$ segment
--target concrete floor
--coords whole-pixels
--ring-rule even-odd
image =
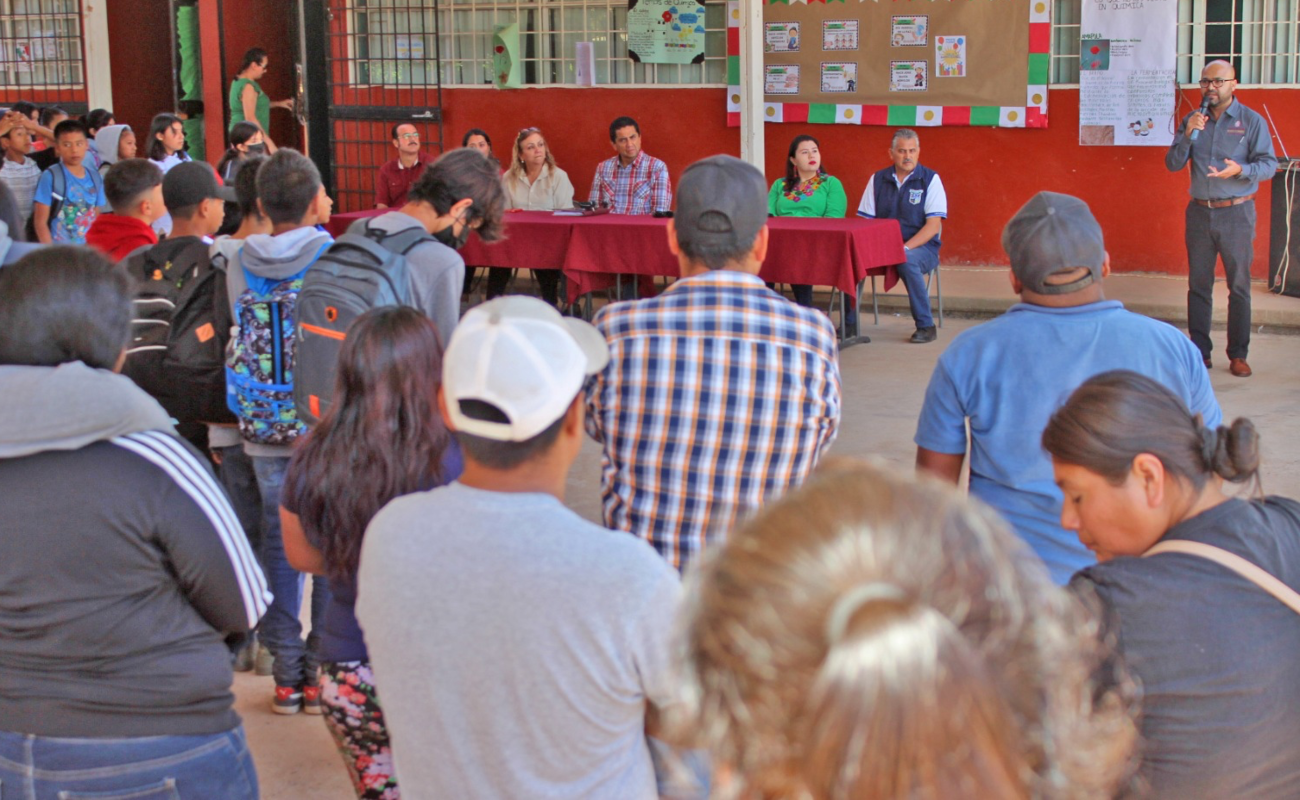
[[[911,440],[917,415],[934,363],[952,337],[979,321],[949,316],[936,344],[912,345],[905,342],[913,329],[910,318],[883,308],[879,327],[864,325],[873,343],[848,348],[841,356],[845,413],[833,454],[877,457],[904,470],[912,468],[915,450]],[[1215,331],[1217,365],[1210,376],[1226,418],[1251,417],[1262,435],[1263,485],[1268,493],[1300,498],[1300,417],[1293,410],[1300,392],[1300,338],[1289,334],[1300,329],[1300,299],[1269,295],[1259,286],[1255,294],[1257,317],[1266,312],[1268,328],[1282,333],[1255,333],[1249,358],[1256,375],[1246,380],[1230,377],[1222,351],[1224,334]],[[270,713],[272,680],[241,673],[235,680],[238,712],[243,716],[266,800],[345,800],[352,795],[341,762],[320,718],[303,716],[283,717]],[[945,270],[945,298],[948,309],[963,308],[978,314],[994,313],[1013,302],[1003,270]],[[1163,319],[1180,319],[1185,302],[1186,280],[1140,276],[1117,276],[1107,282],[1108,295]],[[588,441],[570,477],[568,503],[583,516],[599,521],[599,449]],[[1226,296],[1217,296],[1216,313],[1226,306]],[[886,297],[891,305],[898,305],[898,290]],[[869,301],[864,323],[871,322]]]

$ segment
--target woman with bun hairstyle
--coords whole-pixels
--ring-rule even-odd
[[[1109,657],[1081,604],[1052,584],[1045,569],[990,509],[937,482],[900,477],[896,471],[842,459],[826,462],[806,483],[744,522],[692,577],[685,613],[685,703],[694,711],[676,722],[712,752],[721,796],[765,800],[886,800],[908,798],[1110,798],[1126,786],[1136,735],[1131,684],[1111,678],[1100,686],[1094,676]]]
[[[1239,417],[1228,427],[1208,428],[1166,387],[1133,371],[1111,371],[1084,382],[1051,418],[1041,438],[1064,496],[1061,523],[1097,554],[1100,563],[1076,573],[1070,587],[1097,602],[1122,658],[1143,687],[1141,774],[1157,797],[1273,798],[1294,796],[1300,784],[1300,713],[1300,609],[1295,610],[1237,571],[1202,554],[1166,551],[1208,545],[1250,563],[1294,590],[1300,589],[1300,503],[1281,497],[1234,498],[1224,492],[1223,481],[1258,485],[1258,436],[1251,421]]]

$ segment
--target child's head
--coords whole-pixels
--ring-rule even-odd
[[[204,162],[189,161],[175,166],[167,172],[162,183],[162,192],[167,211],[171,214],[174,223],[188,223],[195,235],[213,235],[220,228],[224,217],[224,203],[228,200],[234,200],[234,194],[229,188],[219,186],[213,168]]]
[[[7,132],[0,136],[0,145],[5,153],[13,156],[16,160],[30,152],[32,146],[30,130],[20,125],[15,125]]]
[[[34,122],[38,121],[40,109],[32,103],[25,101],[19,101],[11,106],[11,110],[21,114]]]
[[[157,161],[161,161],[184,148],[185,139],[182,120],[174,114],[162,113],[155,116],[151,123],[148,139],[148,158]]]
[[[167,212],[162,190],[163,174],[156,164],[146,159],[130,158],[113,163],[104,177],[104,192],[115,214],[133,217],[150,224]]]
[[[82,118],[87,127],[89,136],[94,138],[100,129],[116,124],[112,110],[97,108],[89,112]]]
[[[60,108],[51,106],[42,108],[39,115],[38,124],[49,129],[54,130],[57,125],[63,121],[69,118],[68,113]]]
[[[257,187],[257,176],[260,169],[270,158],[263,156],[253,156],[246,160],[237,174],[233,183],[238,207],[241,219],[261,219],[265,218],[259,206]]]
[[[53,130],[58,156],[65,166],[80,166],[86,155],[89,143],[86,129],[83,123],[75,119],[63,119]]]
[[[281,148],[257,170],[256,187],[263,214],[276,226],[294,224],[300,227],[316,225],[328,221],[332,202],[325,192],[319,172],[313,162],[294,149]]]
[[[135,135],[131,129],[128,127],[121,132],[118,142],[118,160],[135,158],[137,153],[137,141]]]

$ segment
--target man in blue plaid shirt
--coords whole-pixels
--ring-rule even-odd
[[[602,494],[605,525],[644,537],[679,571],[712,541],[724,538],[738,517],[803,480],[836,437],[841,413],[840,384],[834,328],[822,313],[798,306],[768,289],[758,275],[768,245],[765,181],[757,169],[731,156],[715,156],[689,166],[678,184],[677,216],[669,224],[669,246],[680,262],[681,278],[657,298],[607,305],[593,321],[609,342],[611,363],[593,379],[587,394],[587,431],[603,445]]]

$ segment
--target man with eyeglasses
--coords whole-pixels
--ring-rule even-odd
[[[1256,224],[1254,197],[1260,182],[1268,180],[1278,169],[1267,124],[1261,116],[1232,97],[1237,84],[1233,65],[1218,59],[1204,66],[1199,84],[1203,99],[1201,109],[1188,114],[1166,155],[1166,168],[1176,173],[1191,161],[1191,200],[1186,211],[1185,240],[1189,262],[1188,327],[1192,342],[1200,349],[1206,369],[1212,367],[1210,331],[1215,264],[1221,256],[1229,289],[1227,353],[1231,375],[1250,378],[1252,371],[1247,361],[1251,323],[1250,273]]]
[[[409,189],[433,160],[420,150],[420,134],[412,123],[397,123],[392,130],[392,142],[398,153],[397,158],[380,166],[376,181],[375,208],[397,208],[406,204]]]

